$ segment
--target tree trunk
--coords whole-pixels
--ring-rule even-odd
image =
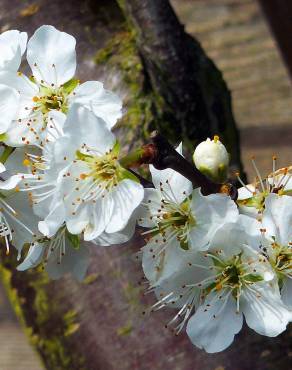
[[[221,135],[230,150],[234,167],[241,169],[238,136],[231,108],[230,94],[219,71],[207,57],[197,41],[186,34],[177,19],[167,0],[119,0],[122,11],[114,1],[42,1],[35,15],[24,15],[21,3],[14,0],[4,0],[5,11],[2,20],[11,27],[32,31],[41,24],[52,24],[76,36],[78,45],[78,55],[82,57],[79,66],[79,76],[83,79],[99,79],[105,81],[105,85],[116,90],[125,101],[126,113],[115,130],[125,149],[138,145],[147,139],[150,131],[158,127],[173,143],[184,140],[190,153],[196,142],[216,133]],[[142,314],[146,306],[155,301],[152,296],[143,297],[143,286],[138,284],[142,276],[141,266],[131,257],[143,243],[137,235],[134,240],[126,245],[103,248],[91,246],[91,263],[87,278],[83,283],[78,283],[69,277],[56,281],[50,281],[41,269],[27,272],[16,272],[15,267],[16,256],[2,257],[0,276],[18,316],[29,338],[40,354],[46,368],[54,370],[82,370],[173,369],[184,370],[200,368],[211,369],[222,366],[232,369],[273,369],[288,366],[289,332],[276,339],[268,339],[249,332],[241,333],[229,350],[217,355],[208,355],[192,346],[184,333],[175,338],[164,326],[173,312],[159,312],[145,318]],[[269,356],[268,363],[265,356]]]
[[[292,4],[290,0],[258,0],[267,19],[271,29],[278,43],[278,45],[291,78],[292,76],[292,41],[291,37],[292,29]]]

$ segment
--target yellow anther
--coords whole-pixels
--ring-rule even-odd
[[[85,178],[86,180],[87,175],[85,173],[81,173],[80,175],[80,179],[84,180]]]
[[[18,76],[22,76],[22,72],[19,71],[17,72]]]
[[[220,139],[218,135],[214,135],[214,139],[213,139],[216,144],[219,140],[220,142]]]
[[[222,288],[222,284],[221,283],[217,283],[215,287],[217,291],[220,291]]]
[[[15,192],[19,192],[20,190],[20,189],[17,185],[15,188]]]
[[[30,160],[26,159],[23,160],[23,165],[27,167],[31,165],[31,164]]]
[[[38,102],[39,101],[39,97],[35,96],[31,99],[35,102]]]

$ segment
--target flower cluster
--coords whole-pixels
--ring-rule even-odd
[[[82,241],[90,241],[98,245],[107,245],[124,242],[131,238],[135,229],[135,220],[132,215],[143,199],[144,189],[137,177],[120,164],[120,146],[111,129],[122,114],[122,104],[120,99],[113,93],[104,89],[103,84],[97,81],[89,81],[81,84],[75,77],[76,64],[75,39],[71,35],[61,32],[50,26],[41,26],[28,41],[26,34],[15,31],[7,31],[1,35],[1,66],[0,75],[1,107],[2,177],[0,185],[1,191],[1,235],[4,239],[8,251],[11,243],[18,249],[20,259],[23,246],[30,245],[27,255],[17,270],[25,270],[43,263],[50,276],[56,278],[69,271],[80,280],[84,277],[88,263],[88,249]],[[18,70],[25,50],[28,64],[33,74],[28,77]]]
[[[140,252],[145,277],[158,300],[148,312],[170,307],[176,313],[167,325],[177,334],[184,328],[193,344],[210,352],[218,352],[229,346],[243,325],[243,316],[248,326],[263,336],[278,336],[292,319],[292,168],[276,169],[276,158],[273,158],[273,172],[263,179],[252,159],[257,176],[254,183],[245,185],[239,176],[238,200],[231,196],[229,184],[225,183],[228,173],[229,155],[217,136],[212,140],[208,139],[197,147],[193,156],[195,167],[183,158],[181,143],[175,150],[171,148],[181,163],[185,161],[187,170],[158,165],[147,151],[146,156],[152,179],[146,186],[142,178],[129,168],[142,162],[143,148],[134,153],[124,154],[112,129],[122,114],[122,101],[113,93],[104,89],[103,84],[97,81],[80,82],[75,76],[76,64],[75,41],[73,37],[50,26],[41,26],[28,41],[25,33],[10,30],[0,35],[0,133],[1,137],[0,172],[0,236],[8,254],[11,244],[17,249],[20,262],[17,268],[21,271],[42,265],[52,278],[58,278],[69,271],[78,279],[83,279],[87,270],[90,248],[127,242],[134,234],[137,224],[146,243]],[[27,77],[19,70],[24,52],[33,75]],[[198,183],[208,184],[208,191],[202,186],[195,186],[194,177],[199,173]],[[150,147],[155,157],[158,148]],[[185,177],[193,168],[193,176]]]

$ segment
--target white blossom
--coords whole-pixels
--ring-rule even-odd
[[[265,177],[262,177],[256,165],[254,158],[251,159],[256,175],[254,182],[246,185],[239,176],[237,173],[238,181],[242,184],[242,187],[238,189],[238,197],[237,204],[238,204],[240,213],[248,215],[248,216],[260,219],[264,210],[266,197],[271,193],[278,194],[292,195],[292,167],[287,167],[276,170],[276,157],[273,155],[273,168],[272,173]]]
[[[262,232],[261,245],[261,250],[268,260],[276,274],[281,291],[281,295],[284,303],[292,308],[292,226],[292,197],[290,196],[274,194],[270,194],[266,199],[265,204],[265,209],[263,213],[261,231]]]
[[[26,49],[27,37],[27,33],[23,32],[20,32],[16,30],[8,30],[10,31],[3,32],[0,36],[0,71],[5,70],[9,70],[15,72],[17,71],[21,63],[21,59]]]
[[[229,164],[229,155],[225,147],[220,140],[218,136],[214,136],[213,141],[209,138],[198,145],[195,150],[193,156],[193,160],[198,170],[214,181],[219,183],[226,181],[228,168]]]
[[[20,272],[37,266],[42,263],[44,268],[52,279],[57,279],[67,273],[71,273],[74,277],[80,281],[84,279],[89,263],[89,254],[88,247],[86,246],[77,239],[77,246],[72,239],[73,236],[69,236],[65,226],[62,226],[52,238],[41,237],[39,234],[31,244],[29,250],[24,260],[17,268]]]
[[[185,258],[189,257],[188,256],[187,250],[195,251],[206,250],[211,239],[218,228],[225,222],[236,222],[238,215],[236,204],[228,196],[221,194],[214,194],[207,196],[203,196],[198,188],[193,190],[191,182],[175,171],[170,169],[160,171],[151,166],[150,169],[155,189],[145,189],[145,195],[143,203],[141,207],[138,221],[139,225],[150,229],[142,234],[147,237],[147,243],[143,250],[143,257],[142,262],[145,275],[152,283],[158,283],[161,279],[165,279],[179,269]],[[182,148],[181,145],[176,149],[181,153]]]
[[[42,141],[42,134],[47,128],[49,123],[48,116],[51,111],[58,111],[65,115],[74,103],[82,104],[104,120],[110,129],[121,116],[121,101],[116,95],[104,89],[102,83],[97,81],[90,81],[80,84],[74,77],[76,66],[75,38],[67,33],[59,31],[52,26],[41,26],[35,33],[28,42],[27,49],[27,60],[34,76],[29,78],[20,72],[6,71],[0,72],[0,83],[7,85],[19,92],[20,98],[18,109],[13,104],[7,105],[7,109],[17,111],[16,117],[10,124],[3,139],[8,145],[15,146],[38,144]]]
[[[291,313],[282,302],[277,283],[272,269],[265,257],[250,246],[250,236],[246,234],[241,224],[224,224],[215,234],[208,251],[204,252],[199,252],[189,256],[189,260],[181,270],[166,280],[155,290],[159,301],[153,306],[152,310],[160,309],[166,307],[173,307],[179,310],[168,325],[174,325],[175,322],[180,321],[174,330],[178,333],[187,322],[186,331],[193,344],[210,352],[218,352],[223,350],[231,344],[235,336],[241,329],[244,316],[248,326],[260,334],[268,336],[276,336],[285,330],[286,326],[291,318]]]
[[[13,177],[9,177],[0,181],[0,238],[3,240],[6,247],[7,255],[9,252],[11,244],[18,250],[18,258],[20,258],[20,254],[24,244],[29,243],[33,240],[37,231],[37,217],[31,214],[31,210],[28,198],[20,192],[18,186],[17,187],[18,181]],[[1,163],[0,168],[1,177],[3,176],[6,170],[5,166]]]
[[[106,123],[84,107],[75,104],[70,111],[63,128],[64,136],[57,139],[54,145],[54,156],[52,168],[52,173],[59,173],[58,179],[60,188],[59,192],[65,208],[65,222],[70,233],[75,234],[84,233],[84,240],[93,240],[100,237],[108,237],[102,233],[111,234],[125,230],[133,213],[143,199],[144,190],[137,178],[119,164],[118,158],[119,154],[119,146],[113,133],[108,130]]]

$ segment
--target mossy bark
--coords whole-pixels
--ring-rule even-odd
[[[153,302],[153,296],[143,297],[142,288],[138,283],[142,275],[141,267],[133,261],[133,252],[137,251],[143,242],[138,236],[128,245],[105,248],[91,246],[91,263],[88,276],[82,284],[67,277],[55,282],[49,280],[42,270],[16,272],[16,255],[2,256],[0,276],[18,316],[34,346],[40,354],[46,368],[55,370],[160,369],[171,368],[181,370],[196,368],[212,369],[220,365],[238,368],[238,360],[242,369],[273,369],[285,364],[289,333],[275,340],[265,339],[257,335],[244,332],[231,348],[222,354],[210,356],[194,348],[183,333],[178,339],[165,329],[164,324],[172,317],[172,312],[154,314],[149,317],[142,317],[145,306]],[[60,2],[52,0],[35,14],[33,19],[19,18],[8,12],[7,19],[15,28],[32,29],[43,23],[51,23],[77,36],[82,57],[79,73],[83,79],[103,79],[108,88],[116,90],[125,100],[125,115],[116,128],[116,133],[126,150],[146,141],[151,130],[158,128],[174,143],[184,140],[189,153],[197,141],[216,133],[222,136],[231,153],[233,166],[240,169],[239,140],[231,108],[230,95],[221,74],[196,41],[185,33],[167,1],[125,0],[119,1],[123,14],[114,1],[85,2],[80,6],[80,2]],[[274,364],[266,363],[264,354],[276,345],[281,346],[275,353]],[[249,356],[244,356],[247,346],[253,346]]]

